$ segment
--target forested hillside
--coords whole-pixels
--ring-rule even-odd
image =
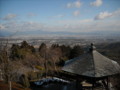
[[[7,46],[7,42],[6,45],[4,45],[1,44],[0,59],[0,67],[2,75],[2,80],[3,78],[5,82],[13,81],[17,82],[21,82],[25,87],[29,87],[28,80],[29,77],[29,80],[34,80],[34,79],[46,77],[50,75],[53,76],[58,73],[61,72],[61,68],[64,64],[65,61],[78,56],[82,54],[83,52],[82,48],[78,45],[77,45],[73,47],[62,45],[61,46],[57,44],[52,44],[51,47],[46,47],[48,46],[44,43],[43,43],[38,47],[40,48],[35,48],[27,43],[28,42],[24,41],[20,44],[22,45],[13,44],[11,48],[9,49]],[[26,78],[24,81],[23,78]]]
[[[7,42],[5,46],[1,44],[0,53],[0,69],[2,74],[1,78],[7,83],[10,81],[14,82],[18,82],[22,84],[24,87],[28,87],[30,86],[29,82],[30,80],[34,80],[40,78],[51,76],[54,76],[60,73],[61,71],[62,73],[61,68],[64,64],[65,61],[79,56],[85,52],[85,49],[82,47],[78,45],[76,45],[73,47],[67,46],[65,45],[53,44],[49,47],[44,43],[43,43],[38,47],[40,48],[34,48],[34,46],[30,45],[25,41],[24,41],[20,44],[22,45],[13,44],[11,48],[7,48]],[[98,51],[104,55],[116,61],[120,64],[120,43],[113,43],[109,44],[102,44],[96,45]],[[113,77],[112,80],[113,84],[116,88],[120,88],[119,86],[120,82],[120,76],[118,75],[117,77]]]

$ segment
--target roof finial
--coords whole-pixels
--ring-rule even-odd
[[[92,42],[91,45],[89,49],[89,51],[92,51],[96,49],[96,48]]]
[[[91,43],[91,47],[93,47],[93,43]]]

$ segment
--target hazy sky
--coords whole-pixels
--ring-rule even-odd
[[[120,0],[0,0],[0,31],[10,32],[14,32],[19,31],[17,32],[32,31],[38,31],[38,30],[54,32],[60,31],[71,32],[81,32],[100,31],[120,31]]]

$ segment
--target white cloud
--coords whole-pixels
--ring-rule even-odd
[[[101,21],[97,22],[93,21],[89,23],[77,23],[73,25],[72,24],[68,26],[70,27],[66,28],[72,32],[85,32],[98,31],[112,31],[110,30],[115,31],[116,31],[120,30],[119,27],[120,29],[120,21],[118,20],[115,20],[111,21]]]
[[[3,20],[9,20],[14,18],[18,16],[15,14],[8,14],[7,16],[3,17]]]
[[[6,29],[5,28],[5,26],[1,24],[0,25],[0,30]]]
[[[83,20],[61,20],[56,22],[56,23],[61,24],[68,25],[66,26],[70,25],[83,24],[85,24],[90,23],[94,21],[93,19],[85,19]]]
[[[120,9],[117,10],[112,13],[113,16],[120,16]]]
[[[120,21],[118,20],[110,20],[106,21],[102,21],[96,22],[92,28],[93,31],[112,31],[110,30],[115,31],[116,31],[120,30],[119,27],[120,29]]]
[[[120,30],[120,9],[117,10],[112,12],[102,12],[95,16],[95,18],[85,19],[82,20],[78,19],[70,19],[66,20],[68,19],[62,20],[64,19],[57,21],[48,21],[48,23],[44,24],[39,22],[31,21],[11,21],[11,20],[7,22],[2,22],[4,23],[0,24],[0,29],[3,30],[3,29],[7,31],[13,31],[11,32],[15,31],[14,32],[18,31],[19,32],[26,31],[30,32],[28,31],[35,31],[39,30],[55,32],[60,31],[77,32],[83,32],[100,31],[106,31],[113,30],[111,31],[117,30],[115,31]],[[104,19],[109,17],[111,17],[114,19],[100,20],[98,19]],[[75,11],[78,13],[74,14],[76,16],[80,14],[80,12],[79,11]],[[59,14],[61,15],[57,15],[56,17],[63,17],[63,15]]]
[[[92,19],[86,19],[82,20],[63,20],[55,22],[53,22],[58,24],[55,25],[43,24],[39,22],[28,21],[24,22],[11,22],[1,25],[0,24],[0,28],[2,28],[7,31],[15,32],[17,31],[19,32],[26,31],[30,32],[28,31],[39,31],[37,30],[48,31],[52,32],[56,31],[54,32],[61,31],[76,32],[84,32],[99,31],[104,31],[109,30],[107,31],[112,30],[112,31],[116,30],[119,30],[120,26],[120,21],[119,19],[113,20],[108,20],[106,21],[102,20],[96,21]]]
[[[67,4],[67,8],[80,8],[82,4],[79,0],[76,0],[78,1],[72,2]]]
[[[116,31],[120,30],[119,27],[120,29],[120,22],[119,18],[116,19],[100,20],[97,21],[93,19],[89,19],[79,20],[61,20],[55,23],[58,23],[59,26],[60,24],[62,29],[61,30],[71,32],[84,32],[99,31],[107,31],[111,30],[112,31]],[[57,28],[56,26],[56,30],[60,30],[58,26]],[[53,30],[55,30],[54,27]]]
[[[97,0],[95,1],[90,3],[90,5],[98,7],[102,5],[103,1],[101,0]]]
[[[79,16],[80,15],[80,11],[77,10],[73,12],[74,17],[75,16]]]
[[[112,13],[104,12],[102,12],[96,16],[95,19],[96,20],[104,19],[112,16]]]
[[[120,16],[120,9],[119,9],[115,11],[110,13],[106,11],[105,12],[101,12],[97,15],[96,15],[94,19],[97,20],[106,19],[104,18],[113,17]]]
[[[73,7],[72,3],[68,3],[67,6],[67,8],[69,8]]]
[[[81,8],[79,7],[83,4],[79,1],[75,1],[77,2],[74,2],[74,6],[77,8]]]
[[[65,23],[64,28],[66,28],[66,29],[70,27],[70,24],[66,24]]]
[[[19,31],[17,32],[26,31],[31,31],[38,30],[42,30],[44,26],[44,24],[38,22],[28,21],[23,21],[25,22],[21,21],[20,22],[16,21],[9,21],[11,22],[7,22],[3,24],[5,28],[4,29],[4,30],[12,32],[14,32]],[[0,25],[0,27],[1,27],[1,26]],[[3,28],[3,27],[2,26],[2,28]]]
[[[30,31],[39,30],[43,29],[44,25],[44,24],[37,22],[29,21],[25,21],[27,22],[18,22],[15,28],[18,30],[19,31]],[[18,28],[19,29],[17,29],[17,28]]]

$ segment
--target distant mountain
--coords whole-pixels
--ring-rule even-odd
[[[19,32],[18,35],[40,35],[42,34],[46,35],[44,34],[55,35],[53,34],[60,35],[120,35],[120,31],[99,31],[85,32],[73,32],[61,31],[55,32],[47,31],[37,30],[35,31],[27,31]]]
[[[65,35],[69,36],[73,36],[71,35],[78,36],[82,35],[91,36],[120,36],[120,31],[99,31],[85,32],[74,32],[60,31],[56,32],[46,31],[41,30],[37,30],[35,31],[24,31],[18,32],[14,34],[13,32],[6,31],[2,31],[0,32],[0,36],[3,37],[9,36],[13,34],[15,35],[13,36],[42,36],[40,35],[49,36],[53,36],[54,35],[59,36],[63,35],[61,36],[67,36]]]

